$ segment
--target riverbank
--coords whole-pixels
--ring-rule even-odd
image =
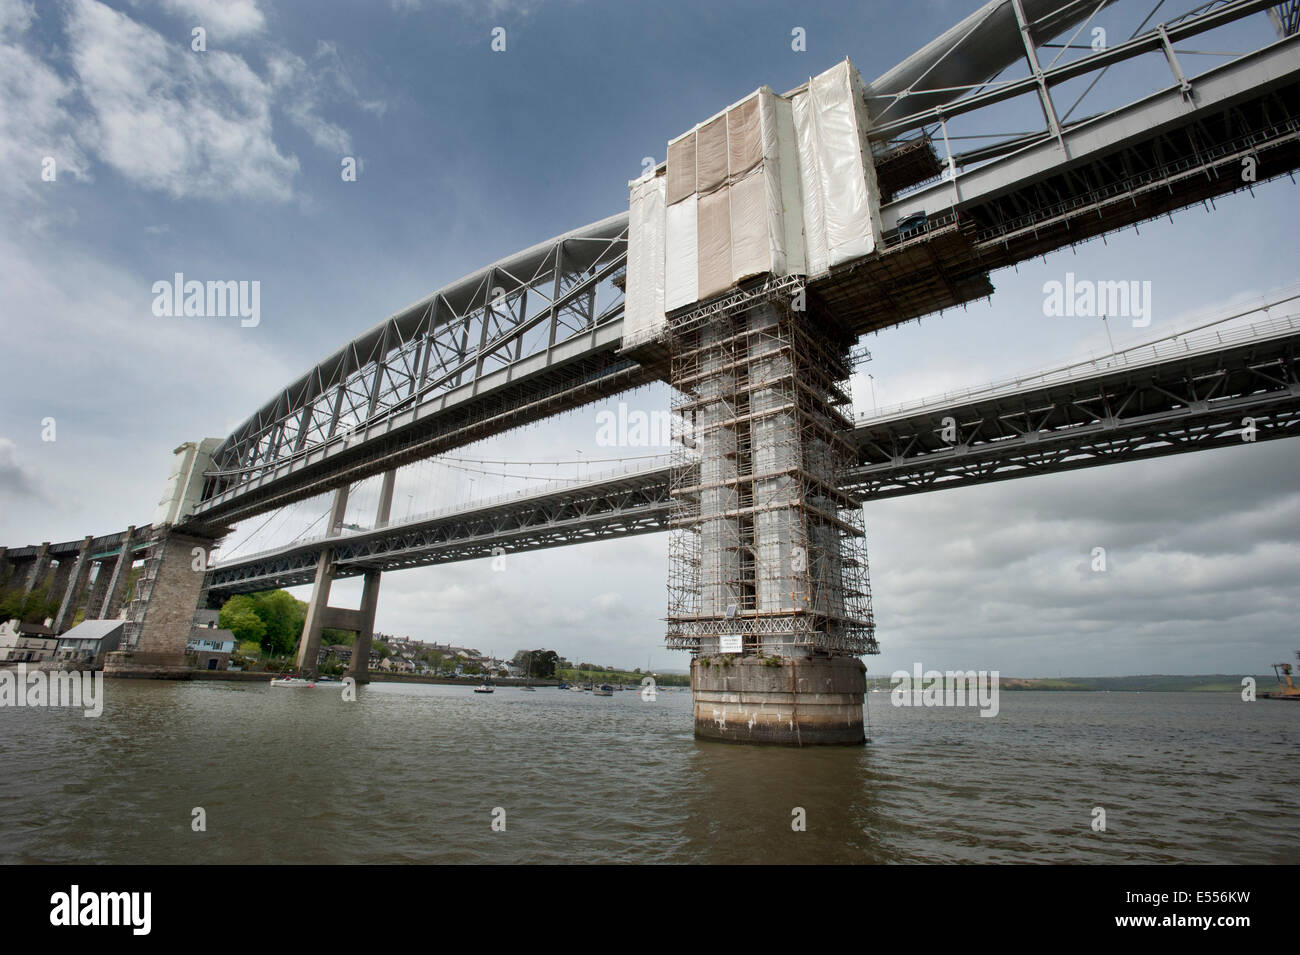
[[[462,679],[387,673],[382,671],[372,671],[368,674],[371,683],[397,683],[466,686],[473,687],[481,684],[481,679]],[[265,671],[224,671],[194,670],[192,678],[196,680],[218,680],[268,682],[279,674]],[[535,679],[531,681],[509,678],[492,678],[491,684],[498,687],[507,687],[532,685],[538,687],[549,687],[558,686],[558,681]]]

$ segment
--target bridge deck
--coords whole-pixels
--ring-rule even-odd
[[[843,475],[842,485],[871,500],[1244,443],[1242,418],[1254,418],[1256,441],[1300,435],[1300,316],[1286,317],[1178,342],[1157,343],[1016,380],[900,407],[857,423],[849,438],[860,448],[863,464]],[[334,548],[338,576],[355,576],[369,569],[391,570],[491,556],[494,548],[515,552],[669,529],[669,468],[662,462],[586,482],[472,505],[380,529],[303,543],[226,562],[211,572],[212,596],[311,583],[322,547]],[[942,440],[949,417],[956,429],[952,443]]]

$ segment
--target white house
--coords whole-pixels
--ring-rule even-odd
[[[51,626],[53,621],[47,618],[44,625],[25,624],[16,619],[0,622],[0,663],[11,662],[38,662],[52,660],[57,650],[58,640]]]

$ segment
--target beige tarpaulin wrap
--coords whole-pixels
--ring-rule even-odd
[[[793,120],[790,103],[764,87],[669,144],[667,202],[665,306],[668,311],[721,294],[744,279],[766,274],[783,274],[804,268],[802,221]],[[695,230],[693,241],[688,231],[693,223]]]
[[[665,192],[663,308],[667,313],[720,295],[744,280],[764,275],[821,274],[832,266],[872,253],[880,231],[878,193],[866,135],[867,119],[860,77],[847,59],[787,98],[762,88],[668,144]]]

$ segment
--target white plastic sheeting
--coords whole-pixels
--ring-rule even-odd
[[[662,332],[665,324],[665,202],[667,178],[653,173],[629,183],[630,192],[624,328],[624,339],[629,345],[652,339]]]
[[[848,59],[809,81],[807,88],[795,94],[792,101],[802,189],[803,220],[808,275],[824,273],[828,268],[871,253],[881,229],[879,215],[879,193],[866,135],[866,112],[860,77]]]
[[[666,175],[643,178],[631,184],[627,322],[629,340],[650,337],[663,327],[664,314],[715,297],[745,280],[759,275],[823,274],[831,267],[873,252],[880,231],[879,194],[867,138],[867,117],[861,79],[847,58],[786,98],[762,88],[668,144]],[[663,245],[657,260],[646,244],[655,240]]]
[[[693,191],[684,199],[668,206],[666,212],[665,285],[665,311],[672,311],[699,300],[698,261],[698,200]],[[691,168],[691,181],[694,182],[694,164]]]

